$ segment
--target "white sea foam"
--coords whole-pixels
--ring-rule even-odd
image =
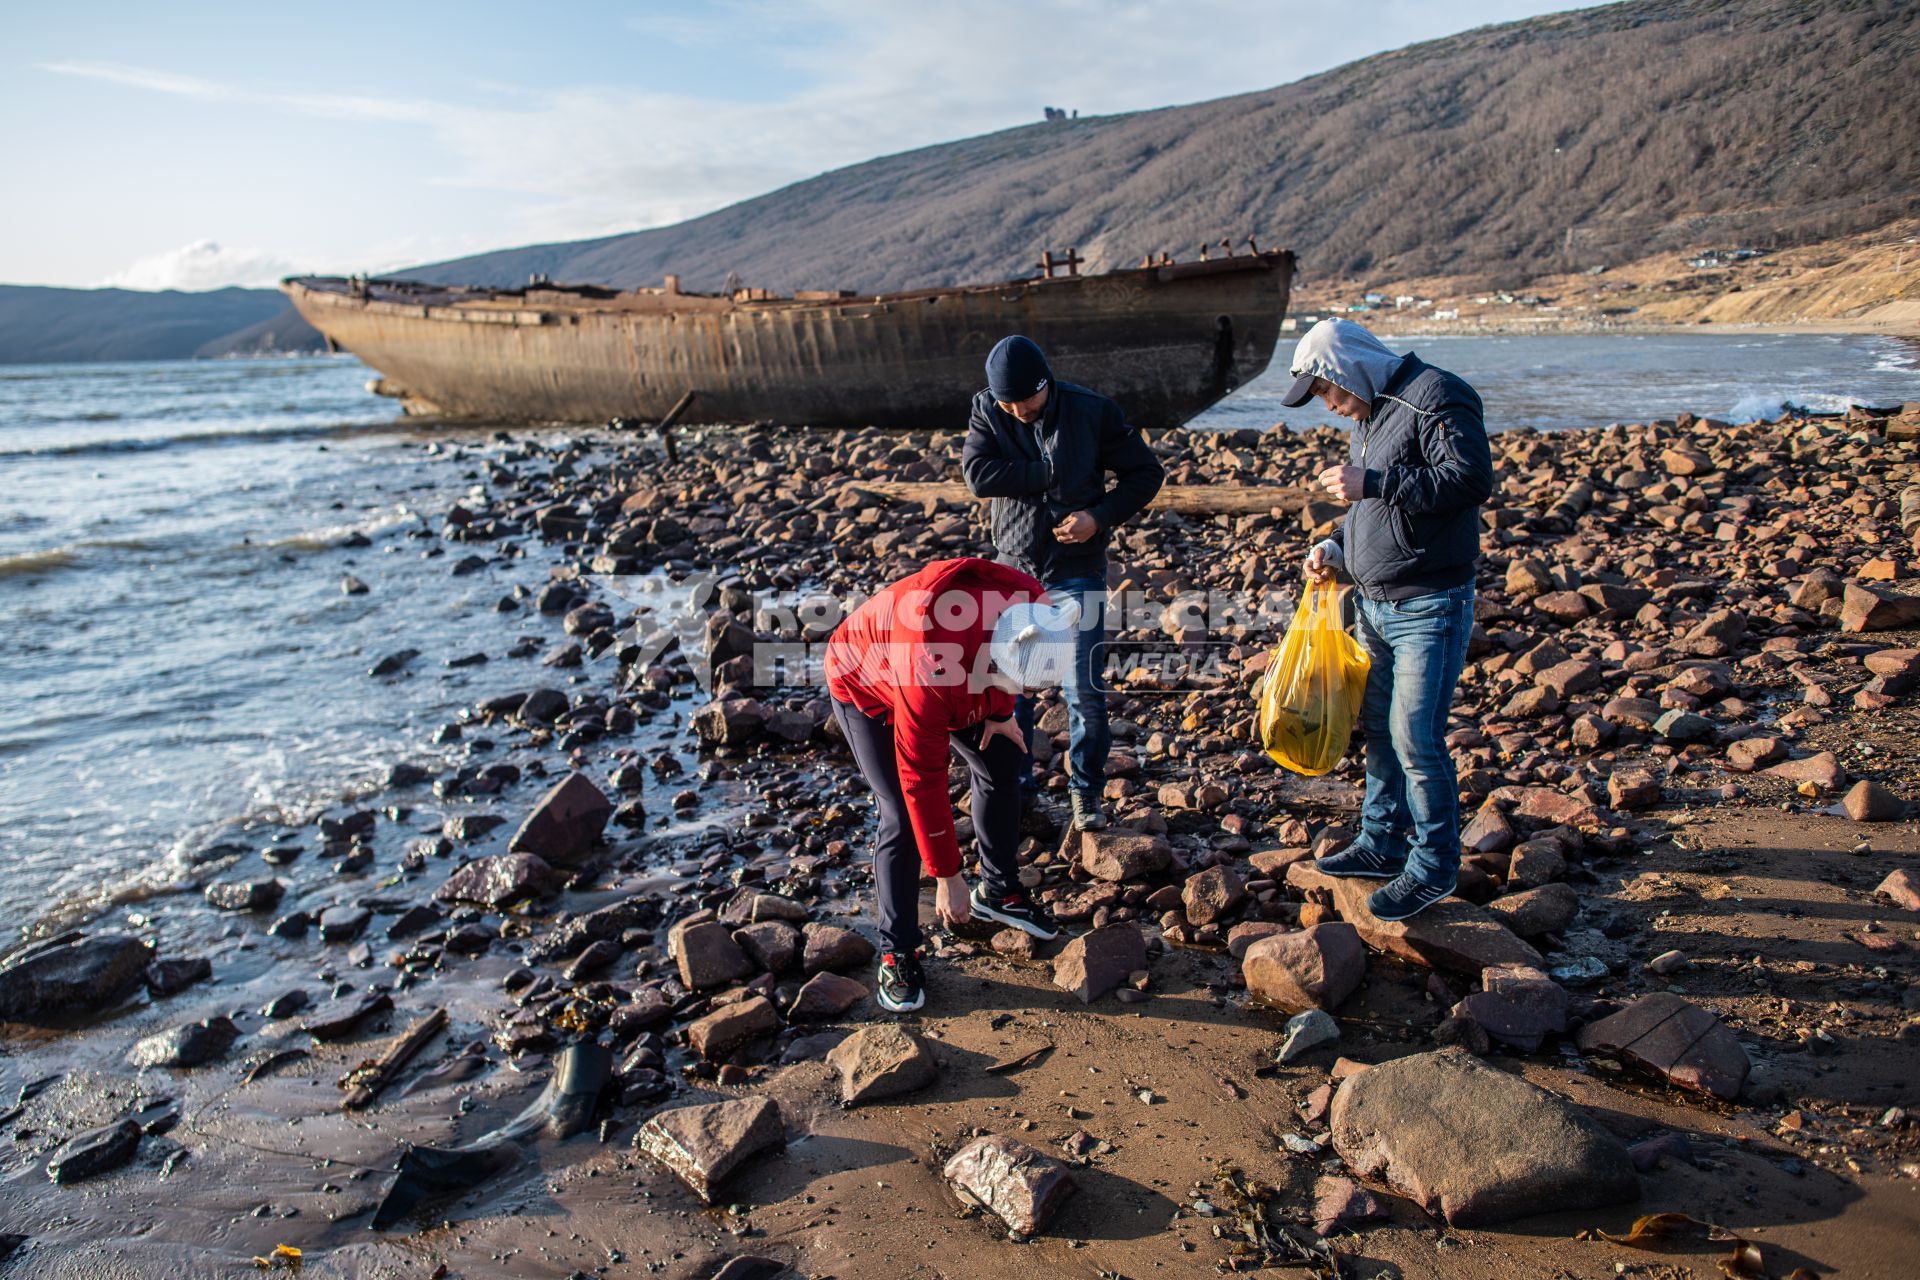
[[[1823,413],[1843,413],[1852,406],[1867,403],[1859,397],[1841,393],[1767,390],[1750,392],[1737,399],[1728,412],[1729,419],[1734,422],[1775,421],[1792,409]]]

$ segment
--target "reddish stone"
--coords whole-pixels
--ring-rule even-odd
[[[510,852],[535,854],[554,864],[567,864],[585,855],[600,837],[613,813],[613,804],[601,790],[583,774],[570,773],[544,795],[513,836],[508,845]]]
[[[1212,867],[1195,874],[1187,880],[1182,897],[1187,919],[1196,926],[1204,926],[1220,920],[1238,906],[1245,896],[1245,883],[1237,873],[1226,867]]]
[[[1642,769],[1617,770],[1609,776],[1608,786],[1610,807],[1617,810],[1632,810],[1653,807],[1660,802],[1662,789],[1659,779],[1650,771]]]
[[[1906,910],[1920,912],[1920,878],[1907,869],[1898,869],[1888,874],[1876,888],[1875,892],[1888,898],[1898,906]]]
[[[1723,1098],[1737,1097],[1751,1068],[1748,1055],[1735,1036],[1713,1014],[1667,991],[1641,997],[1622,1011],[1584,1027],[1577,1036],[1581,1052],[1613,1057],[1664,1078],[1678,1087]]]
[[[1794,783],[1811,782],[1827,791],[1838,790],[1846,782],[1846,775],[1834,753],[1824,751],[1807,758],[1786,761],[1766,769],[1765,773]]]
[[[1358,933],[1350,923],[1331,922],[1258,940],[1247,948],[1242,970],[1250,997],[1293,1015],[1311,1008],[1332,1009],[1357,990],[1366,970],[1365,954]]]
[[[1739,739],[1727,748],[1727,767],[1732,771],[1745,773],[1766,767],[1782,759],[1787,753],[1786,743],[1779,738],[1762,736]]]
[[[1841,803],[1848,818],[1858,822],[1884,822],[1897,820],[1905,812],[1905,803],[1900,797],[1873,780],[1862,780],[1849,790]]]
[[[687,1031],[688,1045],[694,1052],[712,1061],[722,1060],[737,1047],[759,1036],[770,1035],[779,1030],[781,1022],[772,1004],[760,995],[725,1006],[689,1024]]]
[[[1341,918],[1352,924],[1366,946],[1421,964],[1478,975],[1487,965],[1517,963],[1538,966],[1543,962],[1538,952],[1482,908],[1452,897],[1403,922],[1383,922],[1374,917],[1366,905],[1367,898],[1380,882],[1330,876],[1304,863],[1289,869],[1287,883],[1309,895],[1324,895]]]

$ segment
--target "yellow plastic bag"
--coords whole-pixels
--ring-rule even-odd
[[[1263,748],[1281,766],[1305,776],[1318,776],[1330,771],[1346,751],[1364,693],[1370,664],[1366,651],[1341,624],[1339,589],[1330,581],[1309,583],[1290,627],[1269,660],[1258,694],[1258,730]]]

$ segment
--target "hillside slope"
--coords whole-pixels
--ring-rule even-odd
[[[1774,247],[1856,233],[1920,212],[1920,8],[1909,0],[1633,0],[1479,30],[1380,55],[1274,90],[1162,110],[1025,127],[888,157],[824,175],[676,226],[589,241],[506,250],[396,273],[449,282],[514,285],[536,272],[565,281],[637,286],[677,272],[689,288],[718,289],[730,271],[753,286],[874,290],[1024,276],[1041,248],[1075,245],[1102,270],[1163,250],[1185,260],[1224,236],[1297,250],[1305,278],[1481,275],[1493,284],[1716,241]]]
[[[177,359],[255,350],[267,333],[280,351],[321,349],[321,337],[301,320],[279,290],[231,288],[202,292],[77,289],[0,285],[0,364]]]

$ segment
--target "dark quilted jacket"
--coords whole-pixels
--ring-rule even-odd
[[[989,519],[994,545],[1004,561],[1048,583],[1104,574],[1110,530],[1140,512],[1161,488],[1165,471],[1137,429],[1128,425],[1115,401],[1073,383],[1055,382],[1043,417],[1029,425],[1000,410],[989,390],[976,394],[962,457],[962,473],[973,495],[990,499]],[[1100,530],[1088,543],[1063,546],[1052,535],[1053,526],[1077,509],[1090,511]]]

